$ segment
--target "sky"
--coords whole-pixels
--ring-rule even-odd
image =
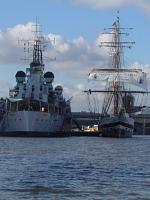
[[[30,39],[33,35],[33,24],[37,19],[42,26],[43,34],[48,38],[53,40],[55,37],[55,43],[51,45],[51,48],[47,48],[47,55],[53,60],[56,56],[56,61],[46,62],[45,70],[54,72],[55,76],[54,85],[61,84],[64,89],[64,94],[66,99],[72,98],[72,111],[89,111],[89,104],[86,96],[82,91],[88,87],[88,73],[95,67],[105,67],[110,65],[110,57],[106,51],[99,48],[100,41],[103,40],[101,34],[104,30],[104,28],[111,27],[116,18],[118,9],[122,27],[132,27],[133,29],[127,39],[125,38],[128,41],[135,41],[135,44],[131,50],[125,50],[125,60],[126,66],[142,67],[145,72],[150,72],[150,0],[65,0],[0,0],[1,9],[0,16],[0,96],[8,97],[8,90],[16,84],[15,79],[15,75],[18,70],[25,70],[25,68],[29,66],[29,61],[23,61],[24,55],[22,46],[18,43],[18,39]]]

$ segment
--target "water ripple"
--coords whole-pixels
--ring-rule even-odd
[[[33,200],[87,200],[150,200],[150,192],[149,188],[150,184],[150,136],[135,136],[131,139],[127,139],[93,138],[84,137],[60,138],[0,138],[0,200],[20,200],[24,199]]]

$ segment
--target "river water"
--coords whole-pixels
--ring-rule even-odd
[[[95,137],[78,137],[56,138],[12,138],[0,137],[0,200],[20,200],[24,199],[31,200],[131,200],[150,200],[150,136],[135,136],[131,139],[119,139]]]

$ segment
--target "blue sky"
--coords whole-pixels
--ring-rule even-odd
[[[37,17],[42,25],[45,33],[49,33],[50,32],[62,35],[67,39],[71,39],[80,36],[86,37],[85,38],[90,41],[94,41],[100,32],[102,32],[104,27],[110,27],[115,19],[117,10],[120,9],[120,15],[121,21],[123,26],[128,27],[133,27],[134,29],[131,33],[131,37],[136,43],[134,51],[136,56],[143,63],[150,62],[149,55],[149,49],[150,21],[150,16],[142,10],[133,6],[126,6],[101,9],[93,9],[85,5],[76,5],[73,1],[65,0],[15,0],[11,1],[7,0],[4,1],[0,0],[1,6],[0,19],[1,17],[0,29],[3,30],[13,27],[18,24],[25,24],[29,22],[34,22]],[[144,51],[144,53],[140,53]]]
[[[15,61],[11,63],[9,60],[11,53],[10,49],[13,47],[13,40],[15,40],[12,30],[18,31],[18,35],[22,28],[15,28],[19,24],[27,26],[28,22],[34,22],[37,17],[43,27],[44,34],[52,34],[56,35],[56,44],[57,42],[57,36],[59,41],[56,54],[59,52],[57,56],[58,62],[50,64],[50,67],[54,65],[53,69],[56,77],[56,82],[61,83],[66,87],[70,86],[74,91],[76,85],[80,88],[86,83],[86,76],[88,72],[94,65],[100,63],[101,66],[104,58],[101,54],[97,52],[98,50],[92,52],[92,48],[95,44],[96,41],[103,29],[111,26],[116,18],[117,9],[120,11],[120,16],[122,27],[133,27],[134,29],[130,32],[129,41],[135,41],[136,43],[131,50],[127,50],[125,55],[127,65],[131,65],[136,62],[139,65],[146,66],[149,70],[150,58],[150,1],[146,0],[141,0],[139,1],[133,0],[131,4],[129,0],[112,0],[108,1],[100,0],[43,0],[0,0],[1,9],[0,16],[1,21],[0,26],[3,40],[0,40],[0,45],[1,51],[6,52],[6,56],[0,57],[0,70],[1,68],[0,78],[2,85],[10,86],[15,83],[14,74],[15,76],[16,71],[22,68],[25,69],[26,64]],[[12,44],[9,48],[9,44],[4,41],[9,39],[5,37],[5,32],[12,37],[11,42]],[[61,48],[67,48],[72,49],[67,56],[67,50]],[[13,57],[17,56],[17,47],[15,47],[16,53]],[[3,88],[0,90],[2,94],[5,93]],[[90,50],[86,51],[86,47],[90,47]],[[5,49],[8,46],[9,51]],[[18,54],[18,61],[19,59],[20,54]],[[82,57],[78,58],[82,53]],[[94,58],[97,58],[96,62],[95,62]],[[58,64],[61,68],[57,68]],[[2,51],[4,47],[5,51]],[[98,60],[98,54],[99,56],[99,62]],[[67,90],[71,92],[71,89]],[[84,58],[84,63],[82,60]]]

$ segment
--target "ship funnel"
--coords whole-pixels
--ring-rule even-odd
[[[26,75],[25,72],[21,71],[18,71],[15,76],[16,77],[16,81],[17,83],[21,83],[25,82]]]
[[[46,82],[47,83],[52,83],[54,79],[54,74],[51,72],[47,72],[44,74],[44,78]]]
[[[55,91],[58,95],[62,95],[63,90],[62,86],[59,85],[55,87]]]

